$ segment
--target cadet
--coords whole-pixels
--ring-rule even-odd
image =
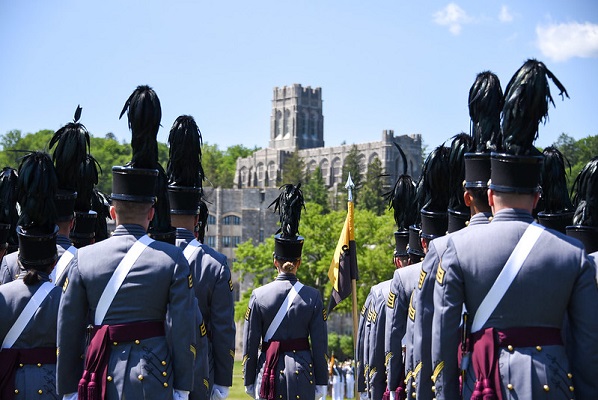
[[[436,399],[460,398],[457,353],[460,341],[458,330],[463,304],[472,316],[470,343],[471,357],[463,383],[463,398],[495,396],[499,398],[593,398],[598,391],[598,372],[589,366],[598,363],[598,320],[594,317],[598,299],[594,274],[586,254],[578,241],[533,223],[532,211],[537,203],[542,155],[532,146],[540,120],[546,117],[550,96],[547,75],[553,79],[563,94],[567,92],[543,64],[535,60],[528,60],[507,85],[502,115],[503,153],[492,153],[491,158],[491,182],[489,186],[489,203],[495,216],[490,224],[472,226],[450,238],[436,276],[432,344],[433,373]],[[569,318],[574,341],[567,350],[563,346],[561,330],[566,312]],[[472,374],[477,378],[475,383],[467,382]],[[463,359],[470,359],[467,352]]]
[[[16,228],[18,220],[17,202],[16,198],[17,194],[17,183],[18,179],[16,171],[12,168],[8,167],[4,167],[0,172],[0,262],[4,256],[16,250],[15,245],[19,243],[16,232]]]
[[[274,265],[279,273],[275,281],[253,290],[245,317],[243,356],[245,390],[250,397],[264,399],[308,400],[321,397],[326,391],[328,373],[326,360],[327,346],[326,316],[319,291],[299,283],[296,274],[301,262],[301,252],[304,239],[297,235],[301,209],[303,205],[303,197],[299,187],[288,184],[281,187],[281,195],[272,203],[280,213],[281,233],[275,236]],[[261,353],[258,360],[258,349],[261,342]]]
[[[448,235],[439,237],[429,243],[427,255],[422,264],[422,268],[413,301],[416,312],[414,326],[413,360],[415,365],[420,365],[420,371],[415,380],[417,399],[431,399],[435,396],[432,390],[431,341],[432,319],[434,308],[433,296],[437,270],[451,233],[458,231],[465,225],[472,226],[489,222],[491,211],[487,198],[487,184],[490,177],[490,151],[495,150],[500,131],[500,113],[503,101],[503,94],[498,77],[492,73],[487,71],[478,74],[469,92],[469,107],[473,130],[473,143],[469,142],[459,135],[454,138],[451,148],[450,164],[451,200],[453,207],[449,209]],[[467,221],[461,208],[454,199],[458,197],[463,201],[463,205],[469,207],[468,214],[472,218],[466,223],[453,223]],[[474,153],[467,153],[468,147],[474,149]]]
[[[92,399],[98,397],[104,399],[186,399],[193,386],[193,368],[196,351],[194,342],[196,333],[192,275],[182,251],[174,246],[151,239],[145,234],[154,215],[153,202],[155,197],[157,153],[156,136],[161,114],[159,101],[154,91],[146,86],[139,86],[127,101],[129,122],[132,132],[132,161],[125,167],[116,166],[112,168],[113,184],[111,215],[116,221],[117,226],[111,238],[79,249],[69,265],[58,316],[57,392],[67,398]],[[82,364],[83,346],[88,318],[93,319],[94,327],[88,334],[91,340],[87,349],[84,369]],[[166,335],[175,339],[171,344],[166,341]],[[165,325],[167,315],[172,324]]]
[[[448,201],[448,148],[438,145],[425,160],[418,186],[418,194],[417,201],[421,216],[421,238],[414,226],[410,226],[409,248],[410,258],[416,262],[395,271],[391,284],[386,304],[385,355],[388,384],[391,399],[395,398],[401,387],[406,388],[407,393],[411,393],[412,389],[411,379],[419,372],[414,370],[411,353],[413,340],[411,331],[407,334],[407,321],[415,319],[415,310],[412,303],[412,294],[417,284],[421,267],[421,262],[427,250],[427,242],[433,238],[446,232],[448,221],[447,213]],[[405,343],[405,356],[403,361],[403,343]],[[417,258],[413,259],[414,254]]]
[[[46,153],[34,152],[24,157],[19,168],[19,203],[21,207],[21,215],[16,229],[20,248],[17,261],[21,272],[17,279],[0,286],[0,339],[2,343],[0,354],[0,398],[5,399],[19,398],[28,399],[56,399],[56,320],[60,299],[61,290],[49,281],[49,275],[57,260],[56,239],[58,228],[55,224],[56,210],[53,199],[56,191],[56,175],[50,158]]]
[[[371,288],[360,312],[357,335],[356,355],[357,387],[360,399],[364,400],[369,398],[369,390],[366,384],[366,377],[369,372],[369,367],[367,359],[365,357],[366,337],[370,334],[365,330],[370,328],[369,327],[367,319],[369,315],[369,310],[373,295]]]
[[[201,202],[203,171],[201,163],[201,134],[192,116],[179,116],[171,128],[169,138],[170,154],[167,172],[169,182],[168,191],[172,224],[176,227],[176,245],[182,249],[189,263],[194,282],[194,289],[202,319],[199,323],[200,329],[201,341],[206,341],[208,359],[199,361],[208,363],[207,376],[200,378],[196,373],[195,386],[190,398],[196,398],[195,393],[203,389],[214,398],[226,398],[232,382],[232,372],[234,357],[234,342],[235,336],[234,309],[231,274],[226,261],[226,257],[196,239],[193,232],[198,223],[200,210],[205,210],[204,214],[207,218],[207,210],[205,203]],[[202,221],[202,228],[205,228],[205,221]]]

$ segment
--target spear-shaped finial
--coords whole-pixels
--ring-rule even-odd
[[[353,195],[352,190],[353,190],[355,186],[353,180],[352,182],[350,171],[348,177],[346,184],[345,183],[345,187],[348,191],[348,201],[351,202],[353,201]]]

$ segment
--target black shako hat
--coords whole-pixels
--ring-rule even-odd
[[[542,171],[542,195],[536,207],[538,222],[545,227],[556,230],[564,234],[566,233],[566,227],[572,224],[574,213],[574,208],[570,199],[567,187],[565,164],[569,162],[564,155],[554,146],[549,146],[543,150],[544,159]]]
[[[204,174],[201,162],[201,152],[202,138],[201,133],[193,117],[182,115],[176,119],[170,131],[168,140],[169,144],[169,159],[167,167],[168,187],[168,192],[171,214],[194,215],[198,214],[198,205],[203,193],[202,182]]]
[[[420,211],[421,221],[421,237],[431,240],[435,238],[446,234],[448,226],[448,215],[447,211],[448,207],[450,194],[449,187],[449,161],[450,149],[441,144],[429,154],[425,161],[422,169],[421,194],[423,197],[423,205]]]
[[[0,172],[0,249],[17,246],[18,238],[16,232],[16,228],[18,220],[17,199],[18,176],[16,170],[10,167],[4,167]]]
[[[73,228],[70,233],[69,237],[74,246],[78,248],[91,244],[94,238],[95,238],[96,226],[98,216],[97,212],[91,210],[87,212],[76,212],[75,222]]]
[[[421,239],[420,237],[421,231],[416,224],[409,226],[408,237],[409,235],[409,240],[407,250],[410,260],[411,264],[417,263],[422,261],[425,256],[421,243]]]
[[[474,141],[472,137],[464,133],[459,133],[453,137],[451,144],[448,160],[449,176],[449,199],[447,212],[448,212],[447,232],[452,233],[465,227],[470,218],[470,209],[465,203],[463,192],[463,182],[465,178],[465,164],[464,155],[470,151],[474,145]]]
[[[132,160],[124,166],[113,166],[112,171],[112,193],[110,197],[114,200],[150,203],[154,203],[157,192],[158,162],[157,134],[159,129],[161,117],[161,109],[160,102],[155,92],[148,86],[143,85],[137,87],[127,100],[120,114],[120,119],[127,111],[128,125],[132,135],[131,145],[132,151]]]
[[[594,156],[584,167],[574,182],[573,187],[573,204],[577,206],[573,219],[572,225],[566,227],[566,231],[567,235],[575,238],[582,242],[588,254],[598,251],[598,156]]]
[[[56,237],[59,229],[55,222],[57,213],[54,201],[57,188],[57,177],[51,158],[47,153],[39,152],[31,152],[23,158],[19,167],[18,178],[18,192],[17,196],[21,209],[21,214],[18,222],[17,231],[19,246],[18,260],[25,269],[41,267],[46,267],[54,263],[57,259]]]
[[[303,195],[300,187],[300,183],[296,186],[290,184],[286,184],[280,187],[280,194],[268,207],[274,206],[274,212],[278,211],[280,216],[280,227],[274,237],[275,241],[275,245],[274,256],[278,259],[285,261],[296,261],[300,259],[304,241],[303,237],[298,235],[298,231],[301,213],[301,210],[305,208]]]
[[[502,153],[495,152],[491,153],[491,179],[490,188],[500,192],[508,192],[524,194],[538,192],[540,188],[543,155],[532,145],[538,134],[538,128],[541,121],[545,122],[548,115],[548,102],[554,103],[550,90],[548,77],[557,85],[561,96],[568,95],[565,88],[543,63],[529,58],[510,80],[505,91],[505,100],[502,112]]]
[[[393,209],[393,216],[398,230],[394,232],[395,246],[394,257],[408,257],[407,248],[409,241],[409,226],[416,223],[418,215],[416,191],[416,185],[408,173],[407,158],[398,143],[394,142],[402,157],[403,161],[403,173],[398,177],[392,190],[383,195],[389,204],[389,209]]]

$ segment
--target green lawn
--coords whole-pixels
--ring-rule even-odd
[[[243,382],[242,367],[242,361],[235,361],[234,365],[233,374],[233,381],[232,386],[230,390],[228,399],[233,400],[250,400],[249,395],[245,394]],[[330,391],[327,398],[330,399]]]

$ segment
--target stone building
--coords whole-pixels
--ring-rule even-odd
[[[263,243],[265,238],[273,236],[277,228],[278,216],[267,207],[279,194],[279,182],[284,182],[283,162],[296,151],[303,161],[307,171],[314,171],[319,165],[326,185],[334,193],[345,185],[341,180],[344,161],[354,144],[346,144],[332,147],[324,147],[323,117],[321,89],[294,85],[283,87],[275,87],[273,94],[269,147],[257,151],[249,157],[237,159],[234,189],[204,187],[210,213],[205,242],[210,246],[227,256],[231,267],[235,260],[235,246],[250,239],[255,246]],[[406,155],[409,173],[415,180],[420,176],[422,161],[421,134],[395,136],[393,130],[384,130],[380,141],[355,144],[362,157],[362,173],[366,174],[368,165],[376,158],[380,159],[383,170],[388,176],[388,187],[403,171],[403,161],[394,143],[398,143]],[[350,333],[351,325],[344,316],[334,316],[329,322],[331,331]],[[241,293],[247,289],[248,283],[240,280],[238,273],[233,273],[233,287],[235,300],[239,299]],[[237,324],[237,345],[242,341],[242,324]]]

